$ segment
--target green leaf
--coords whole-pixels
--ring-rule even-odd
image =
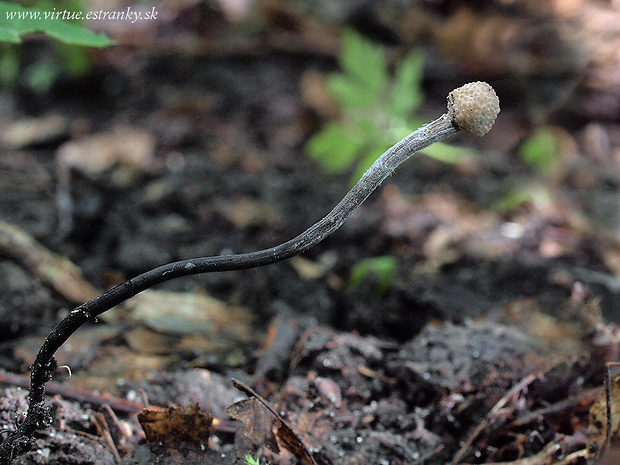
[[[391,285],[396,274],[397,268],[397,262],[392,256],[379,256],[376,257],[364,259],[356,263],[351,269],[348,286],[351,290],[357,288],[370,274],[374,274],[377,279],[377,284],[374,290],[379,296],[385,294]]]
[[[332,74],[327,77],[327,85],[330,91],[342,108],[359,108],[368,107],[374,104],[376,96],[367,91],[364,85],[345,75],[341,74]]]
[[[13,43],[18,43],[22,42],[19,39],[19,35],[15,33],[15,31],[8,29],[7,29],[2,26],[2,22],[0,20],[0,41],[2,42]]]
[[[519,150],[519,156],[523,161],[540,172],[547,173],[552,169],[557,159],[559,152],[559,143],[557,138],[549,128],[540,128],[522,144]]]
[[[24,78],[27,85],[31,89],[36,93],[41,94],[48,92],[56,81],[61,72],[61,70],[58,64],[49,60],[45,60],[29,66],[24,70]]]
[[[344,172],[353,162],[357,154],[361,147],[361,143],[349,135],[349,133],[340,125],[336,123],[328,123],[324,128],[310,138],[307,142],[305,148],[310,157],[318,161],[326,172],[331,174]]]
[[[390,101],[390,115],[407,118],[418,109],[424,100],[424,96],[421,85],[422,84],[424,59],[422,52],[418,49],[414,49],[396,66],[393,86]]]
[[[518,187],[512,188],[505,192],[493,205],[494,209],[501,213],[505,213],[516,209],[520,207],[525,203],[530,203],[539,208],[546,208],[552,203],[551,194],[548,188],[539,183],[529,184],[526,183]]]
[[[387,80],[387,67],[384,50],[382,46],[374,43],[352,29],[344,29],[342,36],[342,42],[339,57],[339,63],[345,73],[364,85],[366,91],[372,99],[376,98],[379,92]]]
[[[60,19],[45,17],[49,11],[43,11],[36,8],[25,8],[17,4],[0,1],[0,40],[11,43],[21,43],[21,37],[26,34],[41,32],[62,42],[76,45],[96,47],[106,47],[114,43],[108,36],[102,33],[96,33],[82,26]]]
[[[432,145],[422,150],[424,154],[439,161],[450,164],[457,164],[462,161],[463,158],[472,154],[472,151],[469,149],[446,144],[441,142],[437,142]]]
[[[353,126],[355,129],[355,133],[358,137],[364,141],[364,144],[390,144],[391,141],[386,141],[383,133],[379,127],[372,121],[364,117],[360,117],[354,122]]]
[[[342,72],[327,76],[327,86],[343,112],[342,124],[333,124],[309,140],[306,147],[309,154],[315,159],[320,161],[326,171],[336,173],[344,172],[356,159],[360,159],[352,175],[351,182],[357,181],[371,164],[392,144],[410,133],[409,127],[419,127],[418,121],[413,122],[412,115],[422,103],[424,97],[421,85],[423,73],[423,55],[418,49],[413,50],[395,67],[393,80],[389,80],[384,48],[372,42],[352,29],[345,29],[342,34],[339,61]],[[444,150],[429,153],[442,160],[453,162],[463,156],[462,149],[448,147]]]
[[[0,44],[1,48],[0,59],[0,83],[4,86],[11,86],[16,84],[19,73],[19,69],[20,57],[18,47],[12,44]]]
[[[260,465],[260,464],[259,460],[248,453],[244,457],[246,464],[247,465]]]
[[[92,59],[90,54],[84,47],[57,42],[54,47],[62,62],[64,72],[71,76],[76,77],[84,76],[88,74],[92,67]]]

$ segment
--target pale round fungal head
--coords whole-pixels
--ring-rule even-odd
[[[452,91],[448,96],[448,110],[453,122],[461,131],[474,136],[480,137],[486,134],[491,128],[494,123],[496,118],[500,111],[499,100],[493,88],[486,82],[479,81],[466,84]]]

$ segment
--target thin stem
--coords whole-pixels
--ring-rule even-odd
[[[309,249],[337,230],[368,197],[398,166],[416,152],[434,143],[449,137],[459,132],[448,113],[415,131],[382,154],[364,174],[357,183],[325,217],[296,237],[275,247],[249,253],[197,258],[169,263],[139,275],[109,290],[100,296],[76,308],[52,330],[45,340],[32,366],[28,413],[25,420],[17,431],[10,434],[0,447],[0,464],[7,464],[13,456],[27,450],[34,432],[47,426],[47,411],[44,406],[45,386],[56,366],[54,355],[59,348],[82,324],[134,296],[140,292],[160,283],[180,277],[202,273],[247,269],[266,265],[285,260]]]

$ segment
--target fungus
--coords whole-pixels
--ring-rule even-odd
[[[45,405],[45,386],[57,366],[54,355],[60,346],[84,323],[154,285],[179,277],[208,272],[227,271],[254,268],[285,260],[309,249],[337,230],[386,178],[402,163],[418,151],[455,134],[460,130],[471,135],[481,137],[489,131],[499,112],[499,101],[492,87],[485,82],[474,82],[463,86],[451,92],[448,97],[448,112],[432,122],[416,130],[383,153],[363,175],[357,183],[326,216],[293,239],[271,248],[243,254],[221,255],[183,260],[163,265],[135,277],[107,291],[100,296],[74,309],[55,327],[45,340],[32,366],[29,406],[25,419],[16,431],[9,432],[0,447],[0,464],[7,464],[17,455],[32,447],[36,430],[45,428],[51,424],[49,410]]]
[[[455,125],[462,131],[473,136],[480,137],[488,133],[494,123],[496,118],[500,111],[499,100],[493,88],[486,82],[479,81],[466,84],[452,91],[448,96],[448,111],[452,118]]]

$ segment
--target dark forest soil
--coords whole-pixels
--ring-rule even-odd
[[[229,380],[239,378],[271,403],[320,464],[448,464],[456,455],[465,463],[506,462],[537,456],[531,463],[584,463],[597,450],[586,437],[589,407],[601,397],[605,362],[618,358],[615,323],[620,322],[620,286],[612,260],[619,259],[617,177],[586,152],[579,160],[583,178],[568,169],[547,182],[553,198],[549,207],[527,204],[503,214],[493,208],[507,188],[540,177],[515,157],[517,142],[525,133],[524,114],[507,90],[499,122],[488,138],[472,141],[458,135],[453,142],[474,147],[481,155],[458,166],[444,165],[420,154],[400,168],[339,231],[300,258],[254,270],[189,277],[165,283],[157,290],[211,296],[247,311],[253,321],[249,330],[223,329],[201,336],[179,323],[132,316],[130,308],[101,323],[83,328],[58,359],[74,371],[70,381],[60,371],[53,382],[61,395],[51,400],[54,425],[37,436],[37,447],[14,463],[166,463],[232,464],[267,440],[257,434],[242,435],[224,409],[242,397]],[[129,50],[102,52],[92,76],[84,81],[62,81],[40,98],[23,88],[2,95],[5,130],[32,117],[44,136],[0,152],[0,219],[20,228],[46,248],[78,265],[85,280],[101,290],[166,262],[192,257],[254,251],[285,242],[325,215],[347,191],[348,175],[328,176],[302,152],[303,141],[321,121],[302,98],[302,77],[308,70],[331,71],[336,64],[329,57],[275,50],[259,55],[234,53],[217,57],[134,56]],[[44,335],[77,304],[6,250],[0,252],[0,368],[6,373],[25,373]],[[158,443],[147,446],[133,406],[119,412],[64,386],[104,391],[117,398],[164,407],[197,404],[216,419],[210,438],[200,445]],[[95,171],[85,162],[62,167],[59,155],[65,145],[95,134],[108,135],[103,147],[118,139],[131,152],[132,144],[154,147],[144,161],[132,164],[122,158]],[[379,294],[372,274],[357,288],[348,287],[349,270],[361,259],[384,255],[395,257],[398,271],[386,293]],[[26,407],[26,390],[6,386],[0,400],[0,422],[10,430]],[[451,82],[429,82],[424,114],[438,117]],[[270,464],[296,463],[292,455],[261,449]],[[88,146],[87,157],[105,157],[102,145]],[[579,145],[586,139],[583,129],[568,126]],[[59,119],[46,137],[44,127],[50,115]],[[275,421],[262,409],[252,421]],[[619,128],[609,123],[612,144]],[[221,326],[248,324],[243,318]]]

